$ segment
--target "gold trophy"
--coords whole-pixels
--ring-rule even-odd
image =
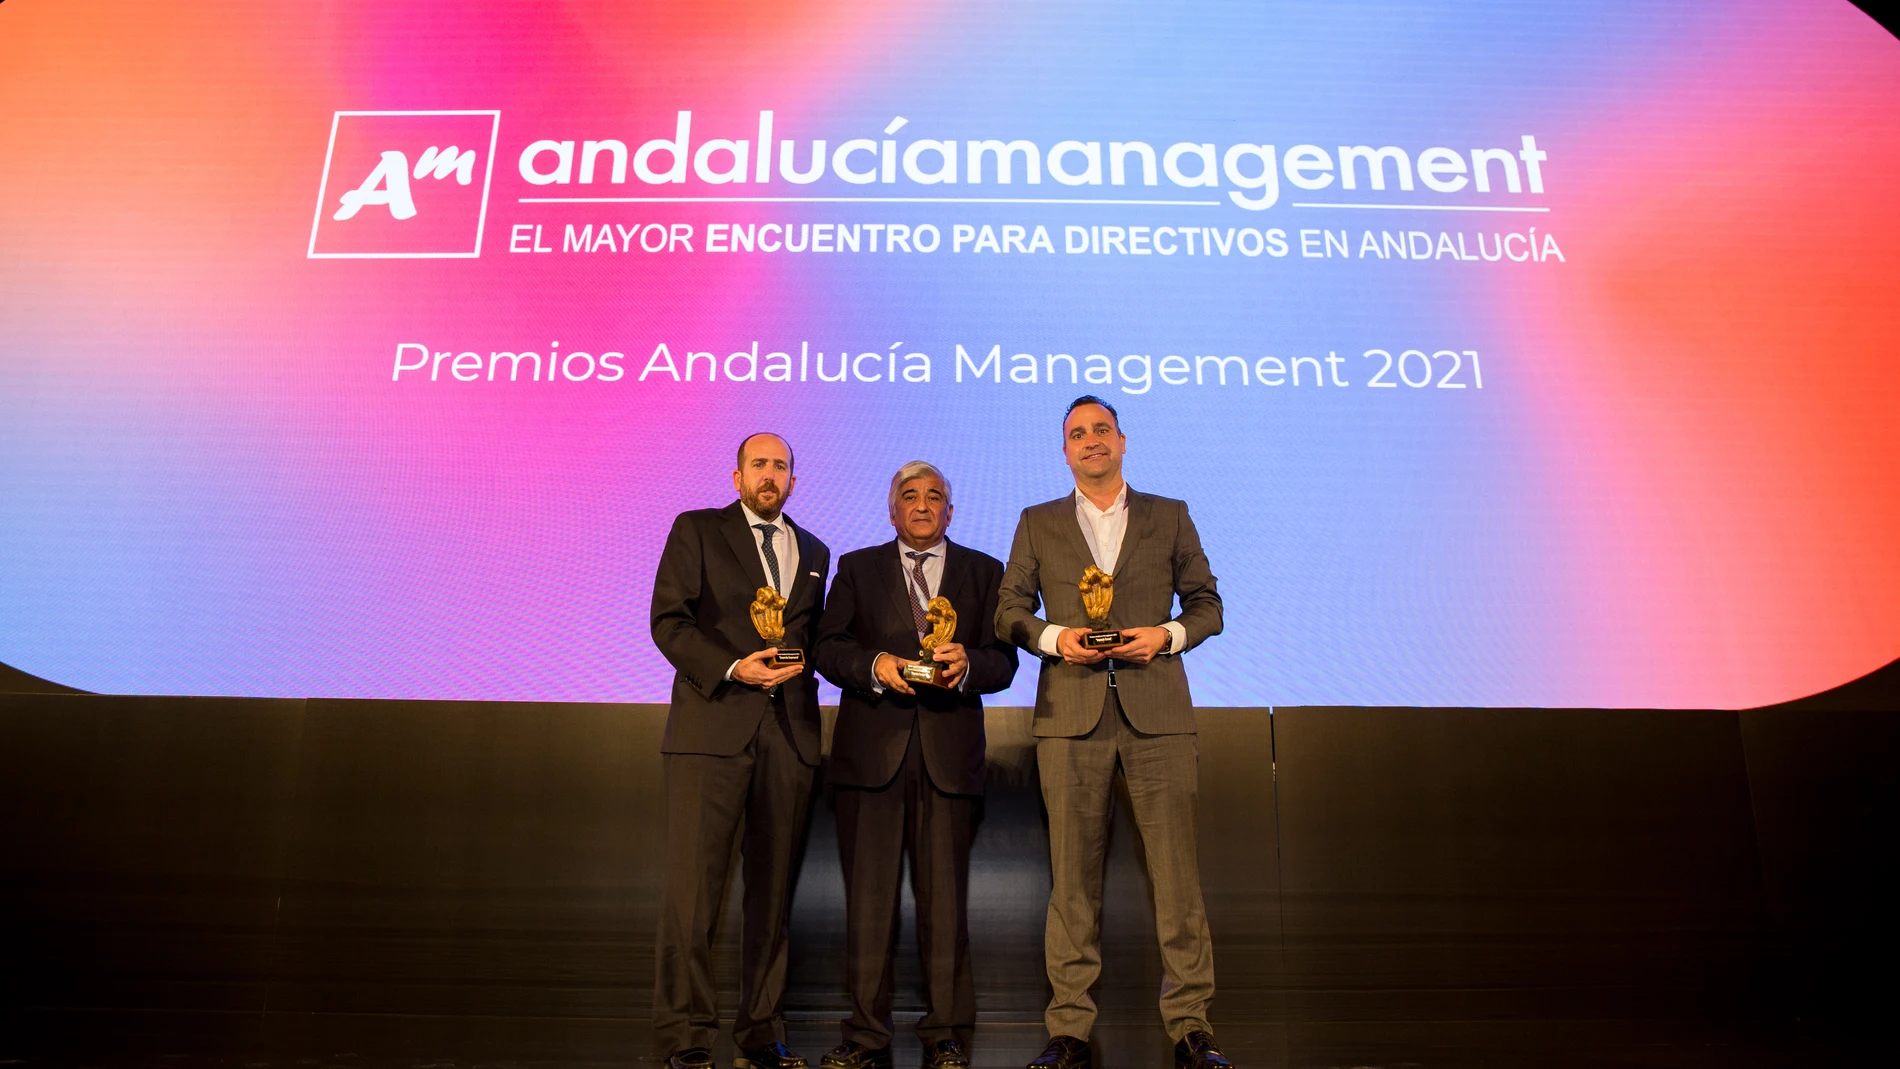
[[[1079,585],[1084,607],[1093,629],[1082,637],[1081,644],[1085,649],[1096,650],[1113,648],[1123,643],[1121,631],[1108,629],[1108,620],[1113,597],[1113,577],[1092,564],[1086,568]]]
[[[786,634],[782,616],[788,600],[771,586],[761,586],[757,591],[755,598],[750,607],[750,613],[757,633],[771,646],[779,647],[773,659],[774,667],[780,667],[805,663],[804,650],[796,648],[787,648],[780,645]]]
[[[956,629],[957,615],[948,598],[939,596],[931,599],[927,605],[926,619],[932,628],[920,641],[919,663],[906,665],[900,671],[900,677],[909,683],[943,687],[944,665],[934,659],[934,652],[937,647],[950,639]]]

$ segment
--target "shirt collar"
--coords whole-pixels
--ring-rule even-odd
[[[789,524],[782,512],[776,520],[768,521],[758,515],[741,501],[741,507],[748,523],[748,527],[754,529],[756,534],[756,529],[759,524],[769,523],[776,527],[783,529],[789,528]]]
[[[896,539],[901,555],[914,552],[923,554],[927,557],[941,555],[947,539],[941,537],[937,542],[922,550],[914,550],[900,539]]]
[[[1128,484],[1124,481],[1115,499],[1107,510],[1097,508],[1082,491],[1079,486],[1074,493],[1079,507],[1097,516],[1105,516],[1115,511],[1125,509],[1128,495]]]

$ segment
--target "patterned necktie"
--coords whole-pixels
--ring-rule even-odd
[[[916,596],[910,598],[915,627],[920,638],[930,631],[926,609],[923,603],[928,596],[929,587],[923,569],[923,562],[934,555],[930,553],[907,551],[905,555],[912,560],[911,576],[916,585]]]
[[[775,525],[762,523],[753,526],[761,533],[763,555],[769,570],[772,584],[774,589],[782,591],[778,558],[774,545],[774,537],[777,532]]]

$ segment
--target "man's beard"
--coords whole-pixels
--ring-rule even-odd
[[[768,481],[750,491],[742,493],[742,503],[761,519],[769,521],[775,520],[781,512],[785,497],[784,493],[777,488],[776,484]],[[762,504],[759,495],[769,485],[774,492],[774,499],[771,505]]]

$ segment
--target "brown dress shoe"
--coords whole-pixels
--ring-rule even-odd
[[[821,1057],[821,1069],[892,1069],[892,1055],[888,1048],[874,1049],[855,1041],[845,1041]]]
[[[1089,1041],[1071,1036],[1054,1035],[1042,1053],[1028,1064],[1027,1069],[1092,1069],[1092,1056]]]
[[[1232,1069],[1232,1064],[1216,1044],[1212,1035],[1203,1031],[1191,1031],[1175,1045],[1175,1069]]]

